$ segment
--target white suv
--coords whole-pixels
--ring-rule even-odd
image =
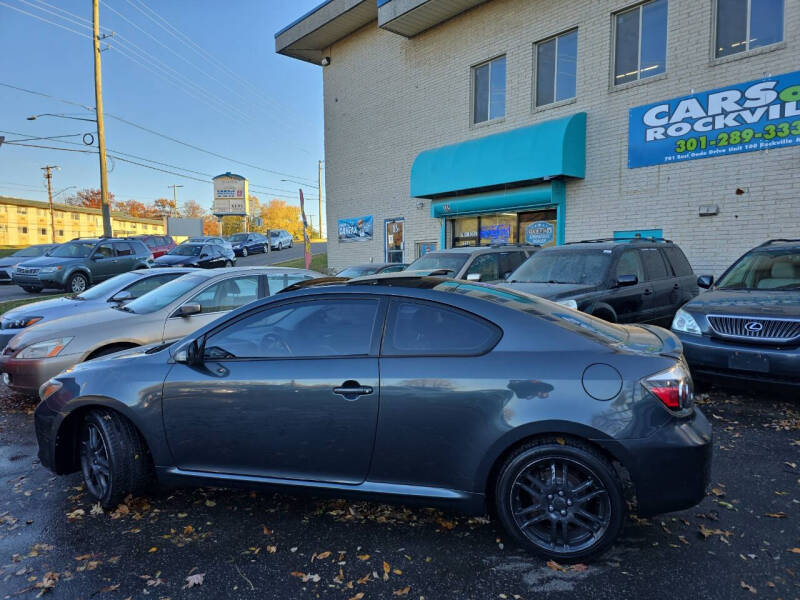
[[[285,230],[279,229],[274,230],[270,230],[269,235],[271,248],[274,250],[281,250],[285,248],[291,248],[293,245],[293,240],[292,235]]]

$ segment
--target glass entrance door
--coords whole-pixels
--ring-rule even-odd
[[[390,263],[402,263],[404,256],[404,219],[392,219],[385,221],[385,247],[386,261]]]

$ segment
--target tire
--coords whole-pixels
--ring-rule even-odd
[[[621,483],[613,467],[605,457],[592,447],[577,441],[551,438],[531,442],[514,451],[506,460],[499,471],[495,486],[494,496],[496,513],[505,530],[523,547],[543,557],[563,562],[574,562],[598,555],[607,550],[615,541],[624,523],[626,510]]]
[[[67,281],[65,288],[67,292],[76,293],[80,293],[89,288],[89,279],[84,273],[78,272],[71,275]]]
[[[30,293],[37,293],[41,292],[43,288],[38,288],[26,286],[20,286],[25,292]]]
[[[292,239],[289,243],[289,246],[287,247],[292,248],[293,246],[293,241]]]
[[[265,255],[266,254],[269,252],[268,246],[266,243],[265,245],[263,245],[262,251]]]
[[[225,268],[229,268],[233,266],[232,262],[229,260],[228,259],[225,263]]]
[[[137,495],[145,491],[152,478],[150,458],[144,441],[132,423],[117,413],[106,409],[94,409],[87,413],[80,428],[78,451],[79,461],[87,491],[106,509],[116,508],[128,494]]]
[[[246,247],[243,247],[242,250],[242,255],[243,257],[247,257],[248,255],[248,251]]]

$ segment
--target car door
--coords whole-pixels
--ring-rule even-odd
[[[652,289],[646,281],[646,276],[640,253],[635,249],[626,249],[620,255],[615,266],[612,270],[612,287],[604,301],[614,309],[617,316],[617,321],[623,323],[640,322],[649,320],[649,299],[652,294]],[[627,275],[636,275],[637,281],[636,285],[620,286],[616,284],[618,278]]]
[[[170,306],[164,325],[163,340],[181,338],[193,332],[218,318],[231,310],[265,296],[266,283],[261,275],[248,275],[227,278],[208,285],[204,289],[185,299]],[[181,305],[195,303],[200,305],[201,312],[188,316],[180,316],[177,311]]]
[[[202,365],[175,364],[164,384],[163,414],[167,438],[179,469],[275,478],[358,484],[366,479],[372,454],[379,406],[379,381],[377,352],[382,322],[383,302],[379,297],[330,296],[307,297],[261,308],[211,332],[206,339]]]
[[[483,282],[490,282],[502,279],[500,271],[500,263],[499,259],[500,253],[489,253],[477,255],[468,267],[462,279],[470,279],[477,277],[475,280]]]
[[[118,274],[118,259],[112,242],[101,242],[95,249],[91,257],[91,269],[93,281],[97,282]]]
[[[209,244],[205,244],[201,249],[198,264],[199,267],[208,269],[209,268],[214,268],[215,254],[213,250],[213,246]]]
[[[114,242],[113,244],[117,257],[115,264],[115,274],[129,271],[133,269],[137,261],[134,248],[134,245],[129,242]]]
[[[673,313],[673,306],[675,302],[673,298],[675,281],[671,274],[658,247],[640,249],[648,283],[652,292],[647,301],[647,308],[649,315],[647,320],[663,324],[670,319]]]

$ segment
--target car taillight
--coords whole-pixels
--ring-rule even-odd
[[[688,408],[693,404],[693,384],[690,373],[683,363],[678,363],[671,368],[648,377],[641,381],[646,390],[658,398],[668,409],[677,411]]]

